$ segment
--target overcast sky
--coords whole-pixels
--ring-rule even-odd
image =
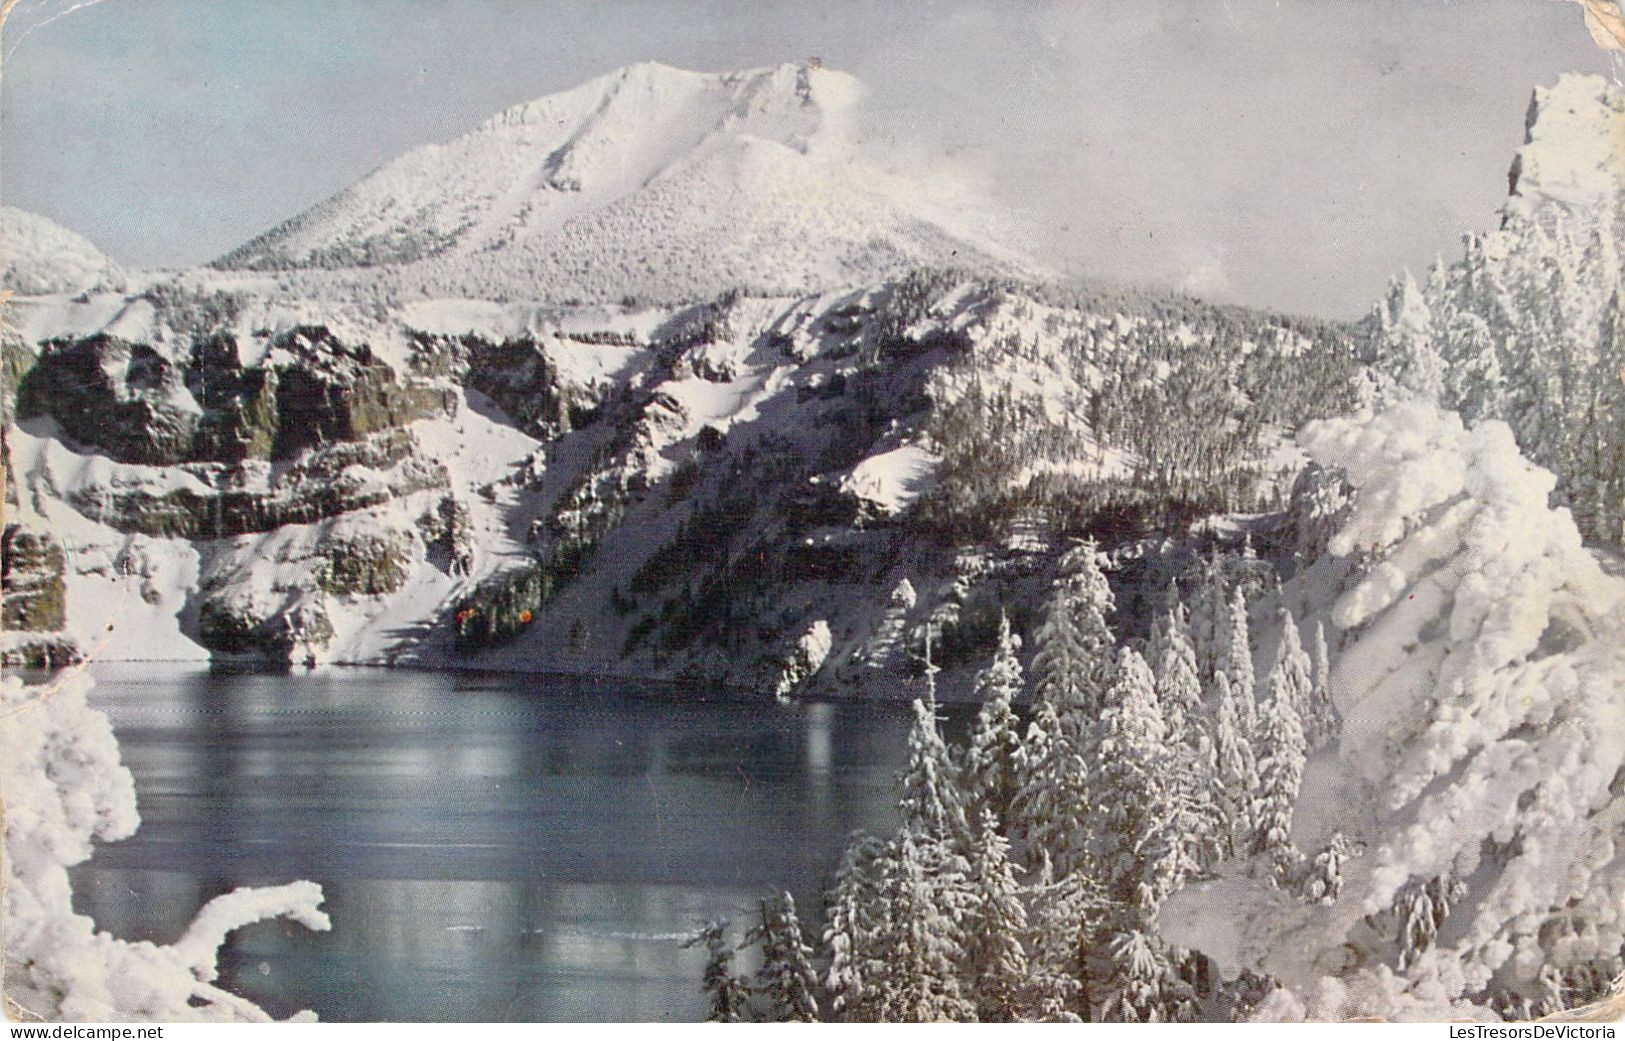
[[[1179,286],[1211,297],[1341,317],[1362,313],[1394,270],[1454,252],[1461,232],[1493,225],[1531,88],[1569,70],[1616,74],[1583,30],[1580,7],[1565,0],[1135,0],[1059,3],[965,0],[774,0],[544,3],[528,0],[21,0],[4,32],[4,82],[0,97],[0,199],[63,222],[130,266],[201,263],[340,189],[411,146],[455,137],[494,111],[641,59],[712,71],[819,57],[870,85],[868,143],[892,154],[938,150],[977,179],[1010,222],[1016,243],[1071,271],[1117,282]]]

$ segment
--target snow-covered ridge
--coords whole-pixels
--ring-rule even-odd
[[[0,287],[21,295],[38,295],[122,288],[125,280],[124,272],[88,240],[44,217],[10,207],[0,207]]]
[[[919,519],[934,510],[941,524],[980,524],[984,510],[1028,512],[1019,525],[1020,581],[1034,581],[1056,539],[1049,511],[1074,491],[1130,482],[1147,465],[1187,474],[1193,463],[1164,453],[1156,427],[1131,418],[1196,369],[1205,370],[1204,428],[1225,432],[1201,463],[1247,501],[1281,481],[1276,413],[1257,385],[1304,388],[1292,416],[1326,408],[1319,395],[1346,382],[1340,332],[1165,298],[1093,297],[923,272],[852,291],[796,297],[729,295],[692,307],[553,306],[439,298],[344,312],[345,321],[314,326],[315,302],[173,289],[151,301],[74,304],[69,339],[39,314],[15,362],[31,391],[9,447],[23,525],[56,537],[66,621],[48,627],[107,658],[261,654],[271,660],[417,663],[672,677],[682,670],[742,688],[770,689],[794,641],[822,619],[831,633],[828,661],[809,682],[827,692],[887,683],[883,649],[932,611],[953,615],[990,572],[957,577],[954,547]],[[774,602],[782,627],[751,626],[732,651],[717,648],[739,626],[713,604],[689,612],[713,626],[706,637],[676,628],[675,599],[704,586]],[[502,582],[542,583],[514,593],[516,629],[457,643],[452,623],[463,610],[502,611]],[[305,408],[280,388],[307,355],[311,369],[344,373]],[[912,619],[893,617],[888,594],[906,578],[929,583]],[[155,415],[171,416],[177,437],[152,441]],[[1325,343],[1328,370],[1306,366],[1311,341]],[[129,419],[110,440],[105,417],[114,409]],[[1141,402],[1113,413],[1096,399]],[[1238,407],[1254,418],[1229,428]]]
[[[980,208],[957,189],[933,189],[913,172],[900,176],[857,161],[849,126],[863,89],[850,75],[809,65],[786,65],[733,73],[696,73],[647,62],[611,73],[564,92],[512,107],[449,143],[423,146],[394,159],[339,194],[218,259],[217,269],[303,271],[297,290],[328,295],[358,284],[384,284],[408,294],[518,299],[618,300],[627,296],[667,301],[700,299],[736,285],[793,292],[869,282],[919,265],[950,262],[1009,271],[1027,264],[970,227],[965,215]]]

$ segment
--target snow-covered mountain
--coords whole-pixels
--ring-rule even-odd
[[[669,680],[681,694],[913,697],[929,652],[945,698],[995,693],[966,757],[952,761],[923,706],[905,784],[961,779],[1023,779],[1006,821],[1039,856],[1005,932],[1038,939],[1012,991],[1043,1017],[1528,1017],[1601,992],[1625,968],[1620,623],[1625,587],[1605,550],[1625,526],[1625,303],[1616,159],[1625,99],[1601,80],[1570,77],[1536,95],[1501,228],[1470,238],[1462,261],[1400,281],[1363,329],[1156,294],[1105,293],[1022,282],[891,185],[857,169],[841,125],[855,87],[840,75],[796,67],[719,77],[641,66],[504,114],[452,145],[418,151],[205,271],[77,296],[52,283],[13,302],[3,340],[7,414],[1,654],[8,661],[177,658],[290,665],[336,662],[547,671]],[[924,887],[958,873],[919,870],[918,842],[947,842],[957,811],[906,823],[887,851]],[[973,863],[1014,892],[1005,837],[981,823]],[[242,897],[241,903],[323,924],[304,888]],[[117,772],[104,753],[44,796],[52,806]],[[71,690],[46,722],[102,729]],[[38,861],[49,892],[84,835],[47,829],[71,854]],[[883,967],[912,918],[856,962]],[[982,1014],[925,1000],[900,1019]],[[1037,706],[1022,737],[1009,700],[1031,694]],[[155,965],[200,955],[207,944],[185,938]],[[194,995],[167,971],[163,1009]],[[951,805],[920,786],[905,812]],[[119,816],[125,789],[115,779],[98,805]],[[1292,618],[1315,624],[1313,664]],[[949,897],[896,900],[932,915]],[[36,756],[23,783],[61,771]],[[1080,935],[1109,957],[1077,961]]]
[[[25,295],[77,292],[96,289],[122,289],[125,276],[121,269],[85,238],[41,216],[10,207],[0,207],[0,288]]]
[[[343,192],[220,258],[218,268],[256,270],[319,269],[347,274],[292,280],[301,289],[383,282],[396,292],[492,298],[605,301],[633,297],[662,301],[693,300],[736,287],[785,292],[859,285],[918,266],[953,263],[988,271],[1017,268],[1013,255],[963,225],[974,201],[929,190],[929,179],[883,171],[860,158],[850,130],[860,84],[843,73],[807,65],[786,65],[737,73],[707,75],[647,62],[625,68],[566,91],[508,109],[451,143],[420,147],[385,165]]]
[[[894,272],[850,288],[695,292],[719,271],[696,253],[652,274],[680,303],[632,301],[642,283],[606,274],[593,303],[553,301],[533,283],[435,297],[402,288],[444,272],[513,274],[556,261],[570,234],[601,257],[645,255],[652,200],[691,193],[665,211],[691,232],[703,213],[757,270],[788,254],[739,237],[807,213],[776,198],[780,166],[818,181],[821,199],[852,174],[841,121],[857,88],[841,74],[792,66],[725,77],[643,65],[503,114],[454,144],[417,151],[236,255],[237,265],[305,265],[274,272],[194,271],[134,293],[16,300],[5,362],[22,420],[9,435],[17,527],[8,538],[8,641],[36,656],[100,644],[107,655],[307,661],[390,661],[654,676],[772,691],[807,645],[822,648],[819,662],[801,661],[797,690],[900,693],[930,622],[951,695],[956,664],[977,661],[1006,609],[1021,632],[1034,622],[1023,593],[1042,589],[1068,539],[1090,532],[1133,561],[1120,597],[1128,626],[1197,542],[1255,542],[1289,559],[1298,543],[1279,516],[1304,461],[1289,432],[1306,420],[1344,412],[1372,391],[1346,328],[1169,296],[1060,291],[971,268]],[[1564,81],[1537,110],[1591,107],[1572,135],[1617,109],[1600,83]],[[1555,133],[1532,123],[1518,198],[1564,180],[1541,151]],[[1400,307],[1373,359],[1376,371],[1408,372],[1403,331],[1429,324]],[[827,259],[857,239],[816,221],[797,231],[807,252]],[[741,193],[741,209],[706,193],[723,181]],[[744,176],[744,156],[770,157],[768,175]],[[850,216],[852,197],[840,193],[829,212]],[[103,634],[110,611],[135,621]]]

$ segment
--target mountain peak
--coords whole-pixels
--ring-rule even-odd
[[[1564,74],[1553,86],[1534,89],[1526,121],[1525,142],[1516,155],[1509,176],[1511,210],[1526,209],[1545,201],[1571,208],[1611,205],[1625,183],[1625,95],[1599,75]]]
[[[862,166],[849,130],[864,91],[853,77],[809,62],[722,73],[692,72],[649,61],[619,69],[565,91],[507,108],[448,144],[423,146],[391,161],[343,192],[224,256],[214,266],[250,270],[353,269],[348,278],[410,276],[409,285],[443,295],[616,299],[629,294],[665,300],[711,295],[731,286],[801,290],[867,282],[922,264],[982,265],[1009,271],[1009,255],[954,227],[966,204],[928,206],[918,185]]]
[[[121,269],[86,238],[42,216],[7,206],[0,208],[0,287],[22,295],[41,295],[104,288],[122,288],[125,276]]]

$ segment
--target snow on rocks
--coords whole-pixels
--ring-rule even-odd
[[[841,481],[841,490],[871,504],[883,514],[894,515],[902,512],[934,486],[940,456],[918,445],[904,445],[868,457],[856,465]]]
[[[286,917],[317,931],[330,928],[319,885],[305,881],[269,888],[241,888],[208,902],[177,944],[119,941],[73,910],[68,868],[92,857],[93,840],[116,841],[134,833],[139,824],[132,776],[120,762],[118,746],[106,716],[85,703],[90,680],[70,672],[48,687],[27,687],[14,677],[0,678],[0,788],[6,795],[4,879],[5,983],[6,998],[29,1014],[48,1020],[267,1021],[271,1017],[250,1002],[215,986],[217,950],[233,930],[270,918]]]
[[[1525,144],[1518,151],[1511,177],[1512,198],[1509,208],[1518,209],[1545,200],[1580,209],[1611,203],[1621,189],[1619,158],[1625,151],[1625,97],[1601,76],[1566,74],[1550,87],[1536,88],[1530,105]]]
[[[1489,1016],[1492,999],[1541,999],[1545,974],[1610,956],[1625,939],[1625,868],[1616,848],[1625,805],[1613,788],[1625,764],[1625,737],[1617,723],[1625,707],[1625,582],[1606,575],[1581,543],[1569,513],[1546,505],[1553,477],[1520,457],[1507,426],[1495,421],[1465,429],[1457,416],[1430,405],[1405,404],[1382,414],[1310,424],[1299,440],[1317,462],[1342,468],[1358,491],[1331,553],[1361,555],[1371,563],[1332,609],[1345,634],[1331,686],[1344,726],[1337,753],[1312,760],[1304,789],[1326,797],[1300,800],[1293,828],[1301,848],[1314,848],[1338,828],[1368,852],[1345,863],[1341,894],[1328,905],[1270,910],[1264,882],[1237,866],[1220,881],[1192,887],[1165,910],[1165,932],[1173,942],[1199,945],[1230,929],[1234,940],[1214,947],[1273,975],[1293,993],[1275,1012],[1336,1019],[1366,1013],[1392,1016]],[[1451,914],[1450,929],[1400,971],[1367,920],[1390,909],[1405,886],[1441,877],[1467,883]]]

